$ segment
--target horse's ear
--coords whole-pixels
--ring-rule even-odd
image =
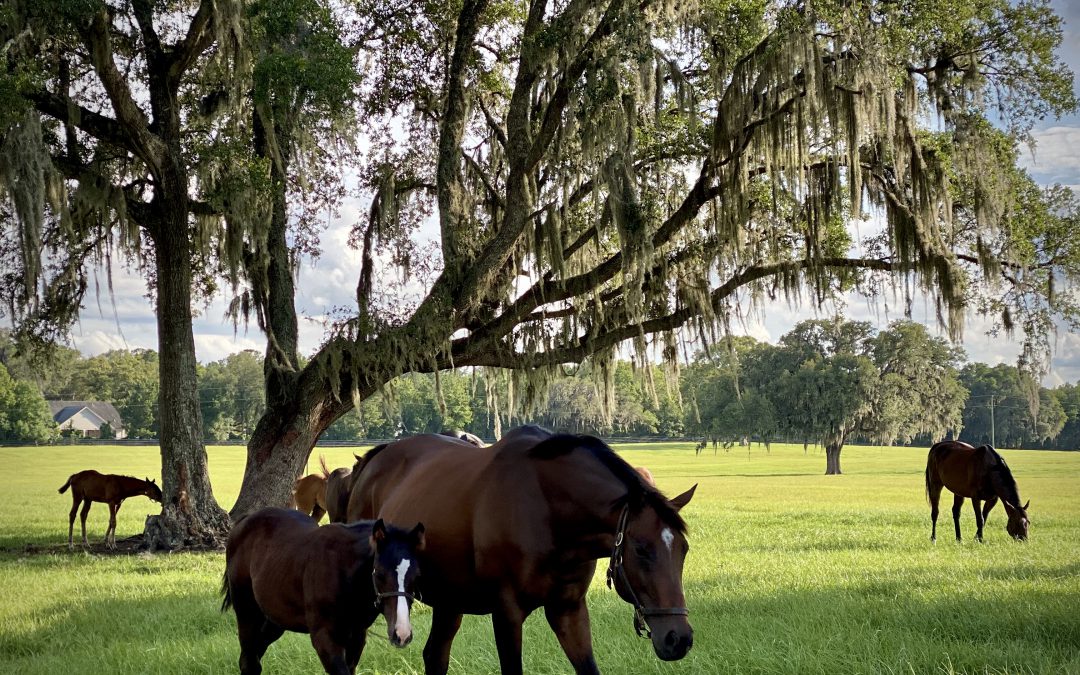
[[[1022,507],[1025,512],[1028,510],[1030,504],[1030,500],[1028,500],[1028,502]]]
[[[352,453],[355,459],[358,461],[362,459],[363,458],[355,453]]]
[[[670,500],[671,505],[678,511],[682,509],[685,505],[689,503],[695,492],[698,484],[694,484],[690,489]]]
[[[421,523],[417,523],[417,524],[410,533],[410,540],[415,551],[420,551],[424,549],[426,544],[425,531],[424,525]]]
[[[380,548],[386,537],[386,532],[385,525],[382,519],[380,518],[373,524],[370,538],[373,548]]]

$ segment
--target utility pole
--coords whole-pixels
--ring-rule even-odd
[[[996,447],[995,428],[994,407],[995,399],[994,395],[990,395],[990,411],[991,433],[991,446]]]

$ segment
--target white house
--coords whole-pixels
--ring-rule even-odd
[[[100,401],[68,401],[50,400],[48,403],[54,419],[61,431],[74,430],[81,431],[84,436],[90,438],[101,438],[101,427],[107,423],[112,429],[116,439],[122,439],[127,436],[119,413],[111,403]]]

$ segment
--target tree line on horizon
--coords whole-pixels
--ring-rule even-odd
[[[491,440],[502,430],[523,423],[611,438],[692,438],[727,449],[736,444],[786,442],[821,445],[838,456],[845,442],[928,445],[945,436],[1006,447],[1073,449],[1080,447],[1080,383],[1043,388],[1014,365],[966,362],[963,350],[929,334],[923,325],[901,320],[878,332],[865,322],[814,319],[798,324],[774,345],[748,337],[735,337],[697,355],[680,369],[618,360],[605,374],[589,360],[550,382],[533,407],[514,402],[512,379],[485,372],[460,370],[402,376],[331,425],[322,436],[326,440],[361,441],[458,428]],[[7,344],[0,348],[0,439],[50,443],[59,437],[45,399],[109,401],[118,409],[129,438],[157,438],[157,352],[149,349],[117,350],[86,358],[70,347],[56,350],[48,367],[37,366]],[[248,349],[198,367],[198,391],[207,442],[247,441],[265,407],[262,355]]]

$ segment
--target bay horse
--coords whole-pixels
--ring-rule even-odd
[[[73,504],[69,514],[69,533],[68,546],[69,550],[73,548],[73,525],[80,501],[83,505],[80,515],[83,547],[88,546],[86,531],[86,521],[92,502],[106,503],[109,507],[109,523],[104,540],[107,548],[115,549],[116,516],[124,500],[131,497],[142,495],[162,504],[162,493],[155,481],[149,478],[142,480],[130,476],[107,474],[102,474],[94,470],[84,470],[70,476],[66,482],[57,490],[62,495],[70,487],[72,491]]]
[[[663,660],[679,660],[691,649],[693,636],[682,586],[683,563],[688,549],[685,523],[677,512],[691,500],[696,487],[669,501],[599,438],[576,435],[555,435],[536,426],[513,429],[491,447],[479,448],[439,435],[417,435],[367,452],[349,498],[348,519],[383,517],[389,522],[426,522],[429,530],[427,546],[421,556],[423,601],[433,607],[432,627],[423,654],[427,675],[446,674],[452,643],[464,614],[491,614],[502,674],[521,674],[522,622],[540,606],[576,673],[599,673],[592,649],[586,594],[599,558],[610,557],[607,580],[634,609],[634,623],[639,635],[651,638],[654,651]]]
[[[295,510],[266,508],[241,519],[230,531],[226,548],[226,565],[222,586],[222,611],[235,610],[240,648],[239,668],[242,675],[256,675],[261,672],[261,659],[267,648],[287,630],[308,634],[327,674],[346,675],[354,672],[366,642],[366,632],[380,612],[385,616],[390,643],[402,648],[411,641],[410,609],[419,572],[417,553],[424,548],[424,526],[419,523],[410,531],[384,525],[382,520],[320,526],[308,516]]]
[[[959,441],[942,441],[934,445],[929,451],[925,476],[926,493],[931,506],[932,528],[931,541],[936,541],[936,525],[939,499],[943,486],[955,494],[952,511],[957,541],[961,541],[960,514],[965,498],[972,499],[977,527],[976,540],[982,542],[984,525],[989,513],[998,501],[1002,502],[1008,517],[1006,528],[1009,535],[1020,541],[1027,540],[1029,524],[1027,511],[1030,501],[1022,506],[1016,483],[1004,458],[989,444],[977,448]],[[980,511],[980,501],[986,502]]]
[[[325,499],[326,510],[330,523],[341,523],[345,522],[349,497],[352,485],[352,477],[353,469],[349,467],[341,467],[329,472],[326,480]]]
[[[293,500],[296,509],[310,515],[317,523],[327,513],[326,502],[326,491],[327,483],[330,472],[326,464],[324,457],[320,455],[321,474],[315,473],[297,479],[294,483],[292,492]]]

